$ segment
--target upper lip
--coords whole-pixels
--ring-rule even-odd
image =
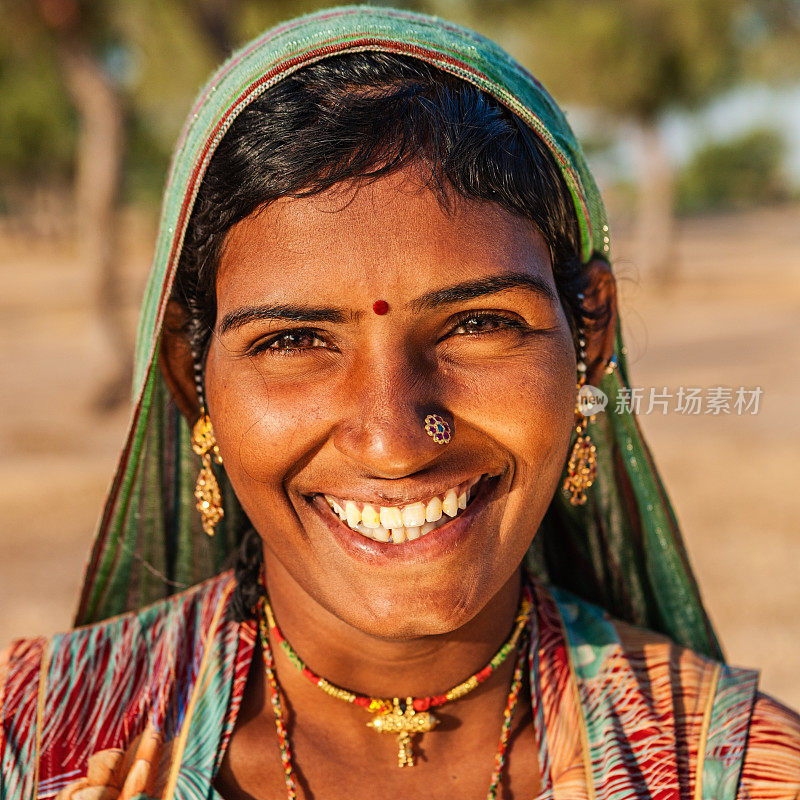
[[[483,477],[494,477],[485,472],[480,474],[458,480],[422,491],[415,487],[414,495],[408,494],[403,496],[386,493],[376,489],[369,498],[363,494],[363,487],[350,492],[335,490],[313,493],[319,495],[326,495],[341,500],[348,500],[373,505],[392,507],[400,507],[413,504],[417,502],[425,502],[436,496],[441,496],[451,489],[464,485],[473,486]]]

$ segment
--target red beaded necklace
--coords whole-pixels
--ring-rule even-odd
[[[327,681],[308,668],[281,633],[266,595],[262,596],[260,604],[259,627],[260,640],[277,732],[288,798],[293,800],[297,797],[291,751],[283,714],[270,639],[270,632],[294,665],[303,675],[329,695],[360,706],[374,714],[368,725],[377,731],[395,734],[398,738],[398,766],[413,766],[411,735],[430,731],[439,721],[429,710],[466,695],[487,679],[505,660],[511,651],[521,644],[504,713],[500,739],[487,800],[495,800],[502,776],[511,722],[520,690],[526,653],[525,641],[532,610],[532,594],[530,588],[525,585],[513,631],[509,638],[485,667],[446,693],[422,698],[393,699],[375,698],[351,692]]]

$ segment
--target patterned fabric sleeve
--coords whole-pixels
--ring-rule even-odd
[[[37,638],[15,641],[9,648],[0,654],[0,799],[5,800],[26,800],[32,796],[36,777],[35,770],[28,767],[35,761],[37,743],[36,736],[40,671],[46,643],[44,638]]]
[[[231,690],[241,691],[253,640],[240,636],[240,625],[226,614],[234,579],[228,571],[189,590],[141,610],[52,637],[17,641],[7,653],[0,653],[0,800],[112,800],[116,798],[206,797],[214,771]]]
[[[800,800],[800,716],[763,693],[759,693],[752,715],[747,748],[739,791],[738,800]]]

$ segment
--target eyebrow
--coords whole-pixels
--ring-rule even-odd
[[[281,320],[297,322],[323,322],[342,323],[353,317],[353,313],[346,309],[338,307],[312,307],[290,304],[272,304],[240,308],[226,314],[218,325],[218,334],[221,335],[231,330],[235,330],[253,322],[271,320]]]
[[[429,292],[411,302],[410,307],[416,312],[428,309],[434,309],[450,304],[466,301],[501,292],[508,289],[521,287],[532,291],[556,306],[560,300],[551,285],[543,278],[525,273],[509,273],[503,275],[484,277]],[[359,315],[342,307],[314,307],[292,304],[267,304],[236,309],[223,317],[218,326],[218,336],[254,322],[273,320],[281,320],[295,322],[319,322],[342,323],[353,319]]]
[[[501,292],[508,289],[521,287],[532,291],[541,296],[553,305],[558,305],[560,301],[553,287],[542,277],[519,272],[487,277],[461,283],[424,294],[411,303],[411,308],[415,311],[431,309],[458,302],[462,302]]]

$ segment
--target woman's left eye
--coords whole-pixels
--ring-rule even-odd
[[[494,313],[473,313],[462,317],[447,335],[470,335],[491,333],[500,330],[514,329],[519,330],[523,329],[527,326],[517,318]]]
[[[314,330],[306,329],[299,329],[281,332],[255,345],[251,350],[251,355],[266,352],[277,355],[289,355],[296,354],[305,350],[329,347],[326,342]]]

